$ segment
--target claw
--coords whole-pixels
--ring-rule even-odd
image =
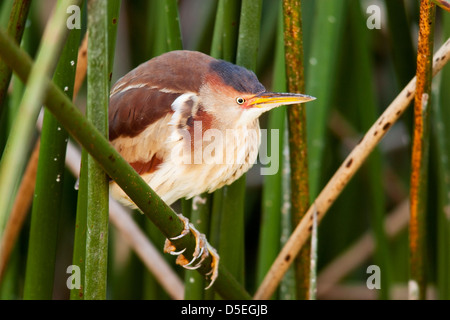
[[[186,249],[185,247],[184,249],[179,251],[175,251],[176,248],[171,243],[168,239],[166,239],[164,247],[164,252],[168,253],[172,255],[181,255]]]
[[[220,258],[216,251],[207,241],[205,235],[199,232],[183,215],[179,214],[179,218],[183,221],[184,228],[180,235],[165,240],[164,252],[170,253],[172,255],[178,255],[176,262],[178,264],[189,270],[193,270],[198,269],[210,254],[212,259],[211,270],[205,275],[210,276],[210,283],[205,289],[205,290],[210,288],[218,277],[218,267]],[[176,247],[172,245],[171,240],[176,240],[186,236],[190,232],[193,234],[196,240],[196,245],[192,260],[188,261],[183,254],[186,249],[175,251]],[[199,262],[192,266],[192,264],[199,259]]]
[[[184,228],[180,235],[170,238],[170,240],[175,240],[180,239],[185,236],[190,232],[190,225],[191,225],[188,219],[181,214],[178,214],[178,216],[182,221],[184,225]]]
[[[208,243],[207,244],[207,250],[211,256],[212,260],[211,266],[211,270],[205,275],[211,275],[210,278],[210,284],[204,289],[206,290],[210,288],[214,283],[218,276],[219,262],[220,258],[216,250]]]

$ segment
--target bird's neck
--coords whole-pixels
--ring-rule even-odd
[[[224,132],[227,130],[260,130],[259,121],[259,117],[247,114],[248,112],[229,114],[225,117],[221,114],[218,114],[213,111],[205,111],[208,116],[204,118],[208,120],[203,122],[207,123],[210,122],[210,127]]]

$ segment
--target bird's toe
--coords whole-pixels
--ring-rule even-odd
[[[164,252],[174,255],[178,255],[176,263],[189,270],[194,270],[199,268],[208,256],[211,256],[212,261],[211,266],[211,271],[205,275],[210,276],[210,284],[205,289],[210,288],[218,277],[218,267],[220,258],[216,251],[208,242],[205,235],[201,233],[191,224],[187,218],[186,218],[180,214],[178,215],[184,224],[184,229],[180,235],[166,240],[164,248]],[[188,234],[190,231],[196,239],[196,244],[192,259],[189,261],[183,254],[186,248],[177,252],[175,247],[170,240],[176,240],[181,238]]]
[[[219,263],[220,257],[215,249],[208,242],[207,244],[207,250],[210,255],[212,260],[211,265],[211,271],[210,271],[205,275],[210,276],[210,281],[209,285],[205,288],[205,290],[210,288],[214,283],[216,280],[218,276],[219,271]]]

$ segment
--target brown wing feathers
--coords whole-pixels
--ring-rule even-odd
[[[114,94],[110,99],[109,122],[109,139],[112,141],[121,136],[126,137],[135,137],[143,131],[150,125],[172,112],[171,105],[175,99],[179,96],[179,94],[162,92],[156,88],[152,89],[146,85],[145,87],[129,89],[125,91]]]
[[[171,107],[176,98],[187,92],[198,93],[204,75],[207,71],[211,57],[197,52],[175,51],[145,62],[117,81],[111,91],[109,111],[109,138],[112,143],[139,174],[152,173],[163,160],[164,154],[164,143],[171,133],[167,128],[170,117],[174,112]],[[192,72],[192,65],[196,65],[196,71]]]
[[[152,157],[150,161],[145,162],[141,161],[131,162],[130,165],[134,168],[136,172],[140,174],[151,173],[155,171],[158,167],[158,165],[162,163],[162,161],[163,160],[159,159],[156,155]]]
[[[188,92],[198,93],[204,75],[209,67],[209,62],[214,59],[199,52],[181,51],[173,51],[162,56],[157,57],[142,64],[123,77],[113,86],[111,93],[109,114],[110,130],[110,141],[120,136],[127,136],[132,137],[137,135],[149,125],[160,119],[169,112],[172,112],[171,105],[176,98],[181,94]],[[195,64],[195,72],[192,72]]]

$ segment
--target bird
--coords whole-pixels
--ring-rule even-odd
[[[196,51],[178,50],[168,52],[144,62],[119,79],[111,88],[109,104],[109,140],[114,147],[152,189],[169,205],[182,198],[191,198],[206,192],[210,193],[237,180],[255,164],[261,140],[259,118],[262,114],[278,106],[302,103],[314,100],[312,96],[296,93],[276,93],[267,91],[252,71],[232,63]],[[218,276],[219,255],[189,220],[180,215],[185,227],[184,232],[177,237],[166,240],[165,252],[181,255],[177,262],[187,268],[196,269],[208,255],[212,256],[210,287]],[[182,256],[182,251],[176,252],[170,241],[185,235],[191,231],[198,240],[193,258],[189,263]],[[132,201],[115,182],[110,181],[110,194],[125,206],[136,207]],[[200,259],[196,265],[191,264]]]

